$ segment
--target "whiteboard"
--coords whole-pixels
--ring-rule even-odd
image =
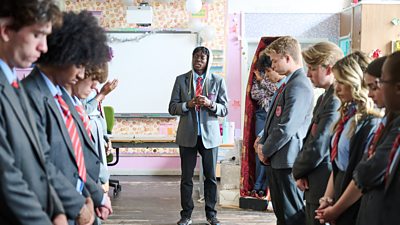
[[[153,113],[168,113],[168,105],[175,80],[177,76],[187,72],[191,69],[192,52],[197,45],[197,34],[186,32],[162,32],[158,33],[118,32],[108,32],[109,40],[109,44],[112,49],[114,56],[109,64],[109,79],[117,78],[119,81],[118,87],[105,98],[103,105],[109,105],[114,107],[115,113],[142,113],[146,114]]]

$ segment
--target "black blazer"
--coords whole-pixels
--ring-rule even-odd
[[[0,198],[0,224],[31,224],[36,225],[51,224],[51,219],[55,215],[63,211],[63,207],[50,182],[46,169],[45,160],[38,137],[38,133],[35,126],[24,88],[21,86],[17,92],[9,83],[1,69],[0,70],[0,177],[1,181]]]

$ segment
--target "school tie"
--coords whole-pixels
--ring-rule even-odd
[[[279,97],[280,95],[283,91],[284,87],[285,87],[286,83],[283,83],[276,92],[276,94],[277,95],[273,96],[273,101],[271,107],[274,107],[274,105],[276,101]]]
[[[395,140],[390,153],[389,158],[389,159],[385,175],[385,182],[387,182],[387,178],[390,172],[390,168],[393,162],[394,158],[394,157],[396,154],[396,152],[400,144],[400,135],[398,135]]]
[[[59,103],[62,110],[64,119],[65,119],[66,127],[70,136],[74,151],[75,157],[76,162],[78,166],[78,173],[83,182],[86,182],[86,169],[85,165],[83,152],[81,143],[77,132],[77,128],[71,113],[66,102],[62,99],[61,95],[55,95],[55,97]]]
[[[75,107],[84,125],[84,127],[88,135],[92,141],[93,141],[91,133],[91,129],[90,120],[82,105],[76,105]]]
[[[197,79],[196,86],[196,96],[202,95],[202,83],[203,79],[200,75]],[[196,111],[200,111],[200,106],[195,105],[197,106],[195,107]]]
[[[17,89],[19,88],[19,84],[17,80],[14,80],[11,84],[11,86]]]
[[[351,110],[350,108],[350,112],[345,115],[340,121],[337,127],[334,140],[333,143],[333,145],[331,153],[331,161],[332,163],[337,156],[338,152],[338,146],[340,137],[344,129],[346,122],[355,114],[356,110]]]
[[[378,127],[369,146],[368,147],[368,158],[370,158],[375,152],[377,143],[381,136],[383,128],[385,127],[383,123],[381,122]]]

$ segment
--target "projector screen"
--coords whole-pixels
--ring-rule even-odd
[[[109,64],[109,80],[116,78],[119,80],[118,87],[105,98],[103,105],[114,106],[115,113],[130,114],[140,113],[149,114],[160,114],[168,113],[168,105],[175,80],[178,75],[188,72],[191,68],[191,64],[192,52],[198,44],[198,38],[196,33],[183,32],[159,32],[155,33],[133,32],[108,32],[109,40],[109,44],[112,49],[114,57]]]

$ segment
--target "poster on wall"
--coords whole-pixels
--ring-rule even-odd
[[[342,50],[345,56],[351,53],[351,38],[348,34],[348,36],[344,36],[339,38],[339,46]]]

